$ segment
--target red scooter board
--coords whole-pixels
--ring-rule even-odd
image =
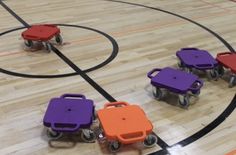
[[[61,45],[63,41],[63,40],[60,34],[60,29],[55,25],[43,24],[45,25],[34,25],[30,27],[22,33],[22,36],[25,42],[26,47],[30,48],[31,50],[34,46],[34,42],[38,42],[43,44],[43,45],[46,49],[46,50],[50,52],[52,48],[50,41],[54,36],[57,44]]]
[[[220,65],[219,70],[223,76],[224,72],[224,68],[226,68],[230,70],[231,72],[231,77],[229,82],[229,86],[230,88],[236,85],[236,53],[226,52],[222,53],[217,54],[217,58],[216,59]]]
[[[48,25],[44,24],[46,25],[34,25],[29,28],[22,33],[22,37],[26,40],[39,41],[45,41],[43,42],[51,40],[53,37],[58,35],[59,33],[60,35],[60,29],[55,25]]]
[[[225,52],[226,53],[221,53],[217,54],[217,58],[216,58],[219,63],[226,68],[230,69],[231,71],[232,72],[236,74],[236,55],[235,53]]]

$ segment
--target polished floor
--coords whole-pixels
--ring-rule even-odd
[[[98,30],[114,38],[119,46],[119,52],[113,60],[104,66],[86,74],[118,101],[126,101],[133,104],[137,104],[142,107],[153,124],[155,133],[170,147],[162,148],[159,144],[152,148],[144,148],[139,144],[124,146],[117,154],[124,155],[149,154],[155,152],[159,154],[165,154],[167,150],[170,154],[191,155],[222,155],[236,149],[236,118],[235,103],[230,104],[236,92],[236,87],[228,89],[228,76],[216,81],[207,79],[204,75],[200,75],[205,84],[198,99],[186,110],[176,104],[176,97],[173,95],[163,101],[158,101],[154,99],[149,79],[146,77],[146,73],[155,67],[164,67],[169,66],[177,68],[177,59],[175,55],[176,51],[184,47],[195,47],[207,50],[215,57],[217,53],[231,50],[211,33],[198,25],[194,21],[208,28],[224,39],[232,48],[236,48],[236,2],[225,0],[201,0],[197,1],[191,0],[176,1],[166,0],[125,0],[121,1],[109,0],[43,0],[39,1],[29,0],[20,1],[14,0],[4,0],[3,2],[21,18],[29,24],[50,23],[76,25],[81,27],[60,26],[64,42],[62,46],[56,47],[78,67],[84,70],[94,67],[103,62],[115,52],[110,40],[100,33],[86,28]],[[38,154],[63,155],[67,154],[94,155],[110,154],[106,146],[98,143],[86,143],[66,141],[49,143],[42,120],[50,99],[59,96],[64,93],[81,93],[94,100],[96,105],[96,109],[101,109],[108,101],[83,78],[79,75],[52,79],[49,75],[68,74],[76,72],[53,52],[48,53],[44,50],[26,50],[20,33],[25,29],[16,30],[5,34],[6,31],[25,26],[3,7],[0,6],[0,132],[0,154],[18,154],[29,155]],[[22,74],[35,75],[35,78],[22,77]],[[183,139],[187,139],[185,147],[180,144]],[[191,138],[193,134],[198,133],[201,129],[205,129],[196,136]],[[11,75],[5,70],[21,74]],[[50,78],[38,78],[48,74]],[[219,116],[226,110],[223,116]],[[208,125],[213,122],[212,127]],[[185,17],[193,22],[184,19]]]

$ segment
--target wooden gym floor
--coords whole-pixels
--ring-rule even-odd
[[[154,125],[154,131],[164,142],[159,142],[160,145],[165,143],[169,146],[159,145],[150,149],[144,149],[139,144],[124,146],[118,154],[126,155],[147,154],[154,152],[153,154],[165,154],[167,149],[170,154],[197,155],[201,154],[212,155],[222,155],[236,149],[236,119],[235,102],[231,102],[235,94],[236,88],[228,88],[227,78],[216,81],[210,81],[203,77],[205,84],[198,100],[186,110],[176,105],[176,97],[172,96],[165,101],[158,101],[153,98],[149,79],[146,77],[146,73],[155,67],[164,67],[168,66],[177,67],[176,51],[184,47],[195,47],[207,50],[214,56],[219,52],[230,51],[221,41],[204,29],[195,24],[167,12],[153,9],[159,8],[188,18],[205,26],[226,40],[232,47],[236,48],[236,3],[228,0],[185,0],[181,1],[161,0],[123,0],[124,4],[119,1],[99,0],[75,0],[71,1],[61,0],[43,0],[39,1],[29,0],[20,1],[14,0],[4,0],[3,2],[21,18],[29,24],[52,23],[77,25],[92,28],[103,32],[114,38],[119,46],[119,53],[111,62],[99,69],[86,73],[115,99],[140,105]],[[49,100],[64,93],[81,93],[94,100],[96,104],[96,109],[100,109],[108,101],[79,75],[60,78],[27,78],[10,75],[5,73],[6,70],[13,72],[35,75],[49,75],[73,73],[75,71],[53,52],[48,53],[43,50],[33,51],[26,51],[21,36],[23,29],[4,34],[2,32],[24,26],[3,7],[0,7],[0,70],[0,154],[30,154],[41,154],[66,155],[79,154],[83,155],[108,154],[106,146],[97,143],[85,144],[87,143],[57,142],[49,144],[42,121]],[[65,43],[58,49],[81,69],[88,69],[101,63],[112,54],[112,45],[110,41],[99,33],[81,28],[60,26]]]

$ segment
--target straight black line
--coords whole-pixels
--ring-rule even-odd
[[[116,100],[101,87],[95,82],[85,73],[78,67],[69,59],[61,53],[58,49],[53,46],[52,45],[52,50],[65,62],[73,69],[78,73],[92,86],[101,94],[109,101],[112,102],[116,102]],[[158,138],[158,142],[156,143],[163,149],[165,149],[170,146],[165,142],[158,136],[157,135],[157,134],[153,132],[154,135]]]
[[[153,133],[158,139],[157,144],[163,149],[165,149],[169,147],[169,145],[162,139],[154,132]]]
[[[62,54],[58,49],[53,46],[52,45],[52,50],[65,62],[73,69],[78,73],[92,86],[101,94],[109,101],[112,102],[116,102],[116,100],[102,88],[96,83],[85,73],[79,68],[69,59]],[[154,135],[158,138],[158,142],[156,143],[163,149],[165,149],[170,146],[163,140],[158,136],[157,135],[157,134],[153,132]]]
[[[116,102],[116,99],[115,99],[106,91],[99,85],[93,80],[84,72],[69,59],[56,48],[55,48],[51,43],[52,49],[56,55],[57,55],[66,63],[75,71],[81,75],[81,77],[85,80],[95,89],[109,101],[112,102]]]
[[[234,3],[236,3],[236,0],[228,0]]]
[[[236,106],[236,94],[228,107],[224,110],[222,114],[218,116],[215,120],[205,127],[196,133],[189,137],[171,146],[172,147],[177,146],[175,145],[180,145],[183,147],[192,143],[196,141],[207,134],[213,130],[218,126],[235,110]],[[188,18],[172,12],[157,8],[144,5],[135,3],[121,1],[119,0],[103,0],[106,1],[114,2],[132,5],[150,9],[163,12],[180,18],[190,22],[202,28],[210,33],[214,36],[228,48],[231,52],[235,53],[235,49],[223,38],[218,34],[205,26]],[[163,149],[150,154],[151,155],[162,155],[169,154],[167,149]]]
[[[51,44],[52,48],[52,49],[54,52],[56,54],[66,63],[75,71],[79,74],[95,89],[103,96],[109,101],[112,102],[116,102],[116,99],[114,98],[100,86],[93,80],[84,72],[69,59],[56,48]],[[0,4],[13,16],[21,23],[26,27],[30,27],[30,25],[25,21],[21,18],[7,6],[0,0]],[[157,134],[153,132],[154,135],[158,137],[158,141],[157,143],[161,148],[165,150],[165,149],[170,146],[158,136],[157,135]]]
[[[95,89],[103,96],[109,101],[112,102],[116,102],[115,98],[114,98],[100,86],[93,80],[84,72],[69,59],[64,55],[56,48],[51,44],[52,48],[52,49],[56,55],[57,55],[66,63],[83,78]],[[29,28],[30,26],[28,23],[21,18],[12,10],[5,4],[0,0],[0,3],[2,6],[4,8],[13,16],[22,24],[26,27]]]
[[[149,155],[172,155],[170,154],[169,154],[168,150],[164,149],[158,151],[148,154]]]
[[[56,48],[51,44],[52,48],[52,49],[56,55],[57,55],[66,63],[75,71],[80,75],[95,89],[103,96],[109,101],[112,102],[116,102],[116,99],[114,98],[100,86],[93,80],[83,71],[69,59]],[[21,23],[26,27],[30,27],[30,25],[25,21],[21,18],[0,0],[0,4],[13,16]],[[165,149],[170,146],[155,133],[153,132],[154,135],[158,138],[158,142],[156,143],[163,149]]]
[[[80,28],[98,33],[99,34],[106,38],[112,45],[112,52],[111,54],[106,60],[99,64],[90,68],[83,70],[83,72],[87,73],[101,68],[108,64],[113,60],[114,60],[117,55],[118,55],[119,49],[118,43],[116,41],[113,37],[101,31],[91,28],[83,26],[66,24],[55,24],[53,25],[68,27]],[[19,73],[0,68],[0,72],[10,75],[15,76],[26,78],[59,78],[73,76],[78,75],[78,73],[76,72],[69,73],[63,74],[45,75],[39,75],[29,74]],[[24,26],[22,27],[20,27],[9,30],[2,32],[0,32],[0,37],[6,34],[19,30],[25,29],[26,27]]]
[[[4,8],[13,16],[21,23],[26,27],[30,27],[30,25],[21,18],[13,11],[4,3],[3,4],[2,0],[0,0],[0,5]]]

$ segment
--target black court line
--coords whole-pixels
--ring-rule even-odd
[[[64,55],[55,47],[51,44],[52,48],[52,49],[54,52],[56,54],[66,63],[75,71],[80,75],[95,89],[103,96],[109,101],[112,102],[116,102],[116,99],[114,98],[100,86],[93,80],[83,71],[77,66],[69,59]],[[1,3],[0,4],[5,6],[4,8],[21,23],[26,27],[30,27],[31,26],[22,19],[14,12],[8,7],[0,0]],[[154,135],[157,136],[158,140],[157,144],[162,148],[164,149],[170,146],[160,138],[157,134],[153,132]]]
[[[202,137],[207,134],[218,126],[234,111],[236,107],[236,94],[228,107],[213,121],[205,127],[196,133],[189,137],[173,145],[172,146],[172,147],[176,145],[186,146],[187,145],[194,142],[195,141],[199,139],[198,137]]]
[[[178,14],[158,8],[153,7],[140,4],[135,3],[127,2],[116,0],[103,0],[106,1],[120,3],[127,4],[135,6],[137,6],[150,9],[166,13],[183,19],[192,23],[202,28],[210,33],[222,42],[231,52],[235,52],[235,49],[223,38],[215,32],[203,25],[188,18]]]
[[[225,119],[227,117],[233,112],[236,106],[236,102],[233,100],[232,102],[224,112],[211,123],[207,126],[198,132],[182,141],[179,142],[171,146],[172,147],[176,145],[180,145],[185,146],[199,139],[204,136],[215,128],[222,123]],[[132,3],[120,1],[112,0],[104,0],[107,1],[118,2],[127,4],[139,6],[144,7],[155,10],[164,12],[178,17],[184,19],[201,27],[213,35],[221,41],[231,52],[235,52],[235,51],[231,45],[216,33],[208,28],[192,20],[177,14],[171,12],[156,8],[143,5],[139,4]],[[53,46],[53,51],[60,57],[69,65],[76,71],[89,83],[94,87],[96,87],[97,84],[88,76],[74,64],[57,49],[54,47]],[[168,154],[166,153],[169,152],[164,149],[169,145],[162,140],[160,138],[158,143],[164,150],[157,151],[157,152],[151,154]],[[16,15],[12,10],[10,13],[13,12],[12,16]],[[107,100],[112,100],[115,99],[111,96],[109,96],[113,98],[111,98]],[[17,16],[19,21],[21,21],[19,17],[20,16]],[[109,95],[105,90],[104,89],[105,93],[106,93]],[[11,10],[7,7],[8,9],[6,10]],[[98,89],[94,88],[97,90],[100,90]],[[161,144],[161,145],[159,144],[160,142]]]
[[[63,27],[68,27],[84,29],[90,31],[94,32],[100,35],[105,38],[111,43],[112,47],[112,51],[109,57],[105,60],[99,64],[97,65],[84,70],[83,71],[87,73],[101,68],[113,61],[116,57],[118,55],[119,49],[118,43],[116,41],[113,37],[103,32],[93,28],[83,26],[66,24],[55,24],[55,25]],[[63,74],[51,75],[40,75],[30,74],[20,73],[12,71],[7,70],[2,68],[0,68],[0,72],[13,76],[21,77],[26,78],[45,78],[43,79],[52,78],[60,78],[72,76],[78,75],[78,73],[76,72]],[[24,26],[22,27],[20,27],[5,31],[0,33],[0,37],[9,33],[24,29],[27,28]]]
[[[7,70],[6,70],[2,68],[0,68],[0,72],[5,73],[3,74],[7,74],[13,76],[25,78],[36,78],[34,79],[38,78],[45,79],[60,78],[68,77],[73,76],[79,75],[80,74],[76,72],[74,73],[63,74],[57,75],[33,75],[20,73],[14,72]]]
[[[85,80],[95,89],[104,97],[109,101],[112,102],[116,102],[115,98],[114,98],[106,91],[93,80],[84,72],[69,59],[64,55],[55,47],[54,47],[51,43],[52,49],[56,55],[57,55],[66,63],[76,72]],[[30,27],[30,24],[29,24],[21,18],[12,10],[6,5],[1,1],[0,0],[0,4],[14,17],[22,24],[26,27]]]
[[[84,72],[69,59],[64,55],[56,48],[51,44],[52,48],[52,49],[54,52],[56,54],[66,63],[75,71],[81,75],[81,77],[85,80],[95,89],[109,101],[112,102],[116,102],[116,99],[115,99],[107,92],[93,80]]]
[[[157,145],[161,147],[161,148],[165,150],[166,149],[170,147],[168,144],[155,133],[153,132],[154,135],[158,138]]]
[[[170,147],[170,148],[176,146],[176,145],[180,145],[183,147],[192,143],[196,141],[204,136],[213,130],[218,126],[235,110],[236,106],[236,94],[229,106],[225,109],[221,115],[220,115],[213,121],[208,125],[196,133],[189,137],[171,146]],[[225,39],[220,36],[215,32],[211,30],[205,26],[198,23],[188,18],[172,12],[157,8],[135,3],[119,1],[120,0],[103,0],[106,1],[120,3],[136,6],[137,6],[150,9],[166,13],[180,18],[190,22],[202,28],[213,35],[214,36],[221,42],[225,45],[224,46],[228,48],[230,52],[235,52],[235,50]],[[168,154],[168,150],[164,149],[150,154],[151,155]]]
[[[229,115],[235,110],[236,106],[236,95],[235,95],[229,106],[213,121],[205,127],[196,133],[185,139],[171,146],[170,147],[170,148],[178,145],[182,147],[186,146],[198,140],[199,138],[204,136],[210,132],[226,120]],[[161,150],[151,154],[149,155],[155,155],[164,154],[168,153],[168,150]]]
[[[6,4],[1,1],[3,0],[0,0],[0,3],[2,6],[4,8],[13,16],[21,23],[26,27],[30,27],[30,25],[21,18],[14,12],[6,5],[4,5]]]

